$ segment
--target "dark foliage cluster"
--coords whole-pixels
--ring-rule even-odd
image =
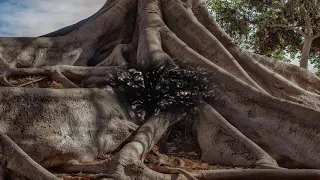
[[[117,88],[126,95],[128,101],[139,116],[143,119],[155,113],[165,110],[179,108],[192,108],[197,101],[201,98],[206,98],[209,94],[209,84],[207,79],[204,75],[204,73],[200,73],[192,70],[181,69],[164,64],[155,68],[147,69],[143,70],[131,69],[118,75],[117,80],[113,83],[113,87]]]

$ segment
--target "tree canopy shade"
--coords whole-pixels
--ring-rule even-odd
[[[252,49],[258,53],[284,60],[291,60],[286,56],[290,54],[292,59],[297,56],[300,60],[300,66],[306,68],[308,64],[308,60],[316,66],[320,70],[320,59],[319,46],[316,45],[316,41],[320,36],[320,13],[320,6],[318,0],[300,0],[276,1],[270,0],[261,2],[254,0],[250,1],[239,0],[235,1],[221,0],[207,0],[209,6],[214,12],[214,16],[223,28],[239,43],[247,48]]]
[[[0,108],[0,179],[10,178],[21,179],[60,179],[62,173],[76,174],[93,179],[274,179],[320,179],[319,137],[320,125],[320,78],[306,69],[244,50],[218,25],[206,8],[205,2],[197,0],[108,0],[98,12],[90,17],[77,23],[40,37],[32,38],[0,38],[0,65],[1,69]],[[198,170],[188,171],[182,167],[174,167],[162,166],[167,162],[160,158],[158,165],[150,167],[144,164],[145,158],[159,140],[169,131],[187,121],[192,123],[203,162],[247,168],[242,170]],[[37,88],[26,88],[29,84],[37,84]],[[45,79],[51,86],[40,84]],[[154,152],[157,156],[164,157],[159,152]],[[31,80],[21,83],[21,79]]]

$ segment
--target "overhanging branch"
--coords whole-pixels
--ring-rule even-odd
[[[314,40],[319,37],[320,37],[320,32],[318,32],[318,33],[312,36],[311,39]]]
[[[272,24],[262,23],[254,21],[247,20],[246,22],[253,24],[266,26],[271,27],[277,27],[284,28],[288,30],[292,30],[298,33],[305,38],[308,37],[306,36],[308,35],[299,28],[307,27],[305,26],[295,25],[293,26],[285,24]],[[312,28],[319,28],[317,27],[313,27],[309,26]]]
[[[283,24],[264,24],[265,26],[272,27],[279,27],[284,28],[288,30],[292,30],[300,34],[301,36],[305,37],[309,36],[307,34],[300,29],[298,28],[301,26],[291,26]]]
[[[305,30],[306,30],[307,35],[310,37],[313,33],[311,22],[311,19],[308,12],[307,11],[305,7],[302,7],[302,14],[304,18],[306,26]]]

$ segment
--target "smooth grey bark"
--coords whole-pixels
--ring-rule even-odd
[[[301,55],[300,63],[300,67],[307,69],[308,69],[309,56],[312,45],[313,39],[309,37],[307,37],[304,39],[304,43]]]
[[[197,106],[199,110],[199,115],[198,119],[195,123],[197,131],[197,136],[199,145],[201,149],[202,155],[202,159],[206,161],[223,165],[241,166],[245,166],[251,168],[280,168],[275,160],[266,152],[256,144],[249,139],[234,127],[225,119],[212,107],[208,104],[203,102]]]
[[[33,38],[0,38],[1,50],[0,54],[1,78],[6,86],[15,86],[9,79],[15,76],[41,75],[62,83],[65,90],[14,88],[0,88],[0,129],[3,135],[7,136],[38,164],[47,169],[54,167],[67,172],[77,173],[81,172],[98,173],[107,178],[122,179],[170,179],[178,177],[177,173],[183,177],[205,179],[210,177],[229,178],[229,174],[217,171],[197,172],[190,174],[182,169],[167,167],[158,168],[159,173],[146,167],[143,163],[144,157],[168,129],[172,127],[179,118],[190,113],[179,108],[171,109],[152,115],[148,120],[138,119],[122,96],[120,99],[108,85],[120,73],[132,68],[142,70],[168,63],[173,66],[203,73],[210,87],[209,98],[204,99],[207,104],[198,106],[200,121],[193,120],[197,127],[198,141],[203,153],[203,159],[213,163],[221,163],[246,167],[251,166],[262,168],[279,168],[274,160],[281,160],[284,156],[291,161],[287,167],[298,167],[319,168],[319,141],[320,97],[319,91],[320,78],[298,67],[297,73],[286,74],[286,70],[292,67],[284,63],[276,67],[270,59],[249,53],[235,44],[206,11],[203,1],[145,0],[132,0],[124,1],[116,0],[107,2],[101,11],[84,21],[45,37]],[[319,177],[319,170],[307,171],[300,176],[301,170],[281,170],[265,171],[260,170],[230,171],[234,179],[239,179],[253,175],[270,178],[289,179],[296,175],[298,180],[307,177]],[[6,169],[6,163],[2,161],[2,168]],[[104,162],[95,162],[102,157]]]
[[[93,161],[109,152],[114,151],[138,127],[137,122],[124,105],[119,103],[119,100],[111,89],[68,89],[64,90],[42,89],[14,88],[0,88],[1,98],[0,97],[1,106],[0,131],[3,136],[7,136],[35,161],[45,168],[51,168],[66,165],[71,161],[76,160],[80,162]],[[8,144],[1,144],[8,150],[0,152],[4,158],[10,157],[10,159],[3,161],[1,165],[28,177],[34,179],[31,175],[37,175],[36,171],[30,169],[31,166],[26,163],[21,164],[21,160],[11,159],[10,150]],[[18,169],[10,164],[22,165]],[[18,155],[13,152],[12,156]]]

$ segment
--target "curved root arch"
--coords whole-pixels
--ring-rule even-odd
[[[269,58],[247,52],[234,43],[232,39],[223,31],[206,10],[202,1],[158,0],[110,0],[94,15],[73,25],[37,38],[0,38],[1,54],[0,66],[4,86],[16,86],[8,79],[13,76],[41,75],[59,82],[66,88],[90,87],[110,84],[120,72],[126,72],[128,68],[146,69],[168,63],[175,67],[190,69],[201,72],[205,72],[211,88],[211,96],[197,104],[198,114],[194,121],[199,145],[201,149],[204,161],[235,166],[262,168],[274,168],[278,170],[262,170],[230,171],[231,174],[219,171],[195,172],[191,173],[179,168],[165,167],[154,168],[158,173],[146,167],[143,163],[145,156],[172,125],[187,114],[179,110],[169,110],[150,116],[138,130],[126,142],[118,147],[119,151],[109,160],[97,163],[73,163],[59,168],[65,173],[103,173],[105,177],[120,179],[136,178],[143,179],[168,179],[177,178],[177,174],[189,179],[211,179],[242,178],[251,175],[282,179],[319,177],[320,173],[316,170],[312,171],[287,170],[279,167],[277,161],[284,157],[295,163],[287,166],[297,167],[320,168],[319,152],[320,106],[320,79],[309,72],[287,64],[274,61]],[[50,173],[33,161],[30,157],[25,161],[32,164],[33,170],[26,165],[0,167],[0,180],[3,167],[28,177],[27,170],[38,173],[44,173],[43,177],[53,177]],[[14,142],[1,130],[1,137],[5,137],[9,145],[18,149],[13,156],[27,156],[17,145],[22,142]],[[33,81],[22,85],[23,86],[37,82]],[[0,150],[4,154],[8,151]]]

